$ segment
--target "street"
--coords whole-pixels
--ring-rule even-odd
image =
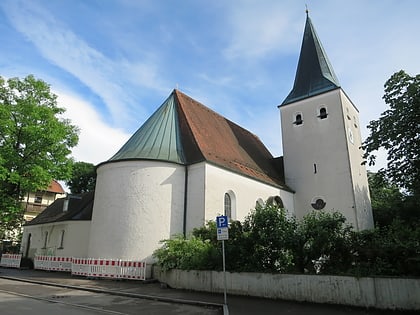
[[[0,279],[0,306],[2,315],[30,314],[35,315],[55,314],[66,315],[75,314],[82,315],[105,314],[154,314],[158,315],[165,314],[197,314],[212,315],[221,314],[220,309],[211,308],[175,303],[171,303],[152,300],[125,297],[64,288],[60,288],[36,284]]]

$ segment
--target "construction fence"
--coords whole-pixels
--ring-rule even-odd
[[[69,257],[47,256],[39,255],[34,257],[34,269],[49,271],[54,271],[71,272],[72,275],[81,276],[92,278],[126,279],[133,280],[146,280],[146,263],[142,261],[137,261],[114,259],[81,258]],[[19,268],[22,256],[21,254],[2,254],[0,267]]]

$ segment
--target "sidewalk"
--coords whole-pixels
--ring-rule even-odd
[[[41,284],[50,284],[77,289],[120,295],[164,301],[174,303],[181,303],[222,307],[223,301],[223,294],[217,294],[179,290],[168,288],[156,282],[148,281],[92,279],[88,279],[81,277],[72,276],[68,273],[58,272],[51,272],[35,270],[24,270],[0,268],[0,277],[7,278],[12,278],[18,280],[35,282]],[[229,314],[233,315],[262,314],[266,315],[277,314],[312,314],[310,315],[333,314],[340,315],[373,314],[415,314],[411,312],[371,310],[335,305],[305,303],[257,298],[242,296],[227,295]]]

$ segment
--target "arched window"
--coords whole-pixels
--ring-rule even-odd
[[[319,116],[317,116],[321,119],[323,119],[327,118],[328,114],[326,109],[327,108],[324,107],[320,108]]]
[[[271,204],[279,207],[280,208],[284,208],[284,205],[282,200],[280,196],[272,196],[267,199],[267,204]]]
[[[301,125],[303,122],[302,114],[298,113],[297,115],[296,113],[295,120],[293,123],[296,125]]]
[[[224,215],[228,217],[230,220],[232,217],[232,201],[230,195],[227,193],[225,193],[224,198]]]

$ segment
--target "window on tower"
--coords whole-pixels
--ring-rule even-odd
[[[296,125],[302,125],[303,121],[302,116],[302,114],[298,113],[297,115],[296,113],[295,120],[293,123]]]
[[[321,119],[323,119],[327,118],[328,114],[326,109],[327,108],[324,107],[320,108],[319,115],[318,117]]]

